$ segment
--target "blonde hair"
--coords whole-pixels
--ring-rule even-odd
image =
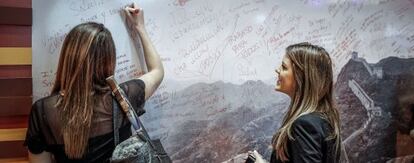
[[[333,81],[332,62],[328,54],[324,48],[310,44],[305,42],[288,46],[286,49],[286,56],[291,60],[293,73],[294,75],[296,87],[291,103],[280,128],[273,137],[272,142],[272,146],[277,151],[276,156],[283,161],[288,161],[289,159],[287,148],[288,139],[293,140],[291,132],[292,130],[292,125],[296,119],[303,115],[315,112],[320,114],[325,119],[326,119],[333,129],[333,131],[327,139],[335,139],[336,147],[336,152],[339,152],[340,144],[340,123],[338,110],[335,108],[333,98]]]
[[[64,146],[66,155],[70,158],[81,158],[85,151],[88,143],[89,135],[93,112],[94,100],[93,95],[104,92],[106,87],[105,79],[114,74],[116,52],[114,43],[110,32],[101,24],[91,22],[78,25],[69,32],[65,39],[60,53],[60,57],[54,86],[51,93],[61,93],[60,97],[56,105],[59,109],[60,117],[62,121],[62,129]]]

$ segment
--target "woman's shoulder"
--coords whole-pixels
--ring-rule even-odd
[[[124,93],[131,94],[136,94],[143,93],[143,92],[145,89],[145,83],[140,79],[133,79],[126,81],[120,84],[119,84],[121,88],[126,92]]]
[[[145,86],[144,82],[140,79],[136,78],[132,79],[126,81],[119,84],[121,88],[122,86],[122,88],[129,87],[141,87]]]
[[[301,116],[296,119],[294,123],[301,124],[305,124],[309,123],[316,124],[321,124],[328,123],[328,121],[324,118],[322,114],[314,112],[313,113],[309,113]]]
[[[32,109],[36,109],[39,110],[49,107],[54,107],[59,97],[59,94],[58,93],[54,93],[48,96],[43,97],[35,101],[32,106]]]
[[[325,135],[330,129],[331,128],[328,121],[319,113],[308,113],[297,118],[292,125],[293,129],[299,129],[308,130],[308,131],[321,133]]]
[[[137,79],[132,79],[120,84],[121,89],[123,89],[127,96],[127,97],[133,106],[133,107],[139,116],[145,113],[145,111],[143,107],[145,103],[145,83],[140,79],[135,78]]]

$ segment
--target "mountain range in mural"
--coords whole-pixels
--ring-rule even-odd
[[[384,162],[393,159],[397,159],[410,158],[413,162],[414,150],[414,138],[410,138],[409,134],[410,130],[414,129],[414,98],[413,94],[414,90],[414,58],[406,59],[391,57],[383,59],[375,64],[369,64],[363,58],[359,58],[357,53],[354,52],[352,57],[346,65],[342,69],[337,79],[335,86],[336,99],[341,116],[342,128],[342,136],[346,154],[344,158],[345,162]]]
[[[150,115],[144,118],[145,122],[148,122],[147,126],[162,126],[162,129],[152,129],[152,135],[161,139],[167,151],[175,162],[222,162],[239,154],[245,153],[249,150],[258,149],[266,157],[270,157],[271,151],[269,147],[271,139],[277,128],[287,107],[289,100],[285,95],[275,92],[273,86],[267,85],[260,81],[249,81],[241,85],[237,85],[221,82],[217,82],[210,84],[198,83],[193,85],[173,94],[169,93],[165,94],[164,97],[160,96],[148,102],[146,108],[151,108],[159,106],[159,103],[166,102],[161,107],[151,110],[147,110]]]
[[[290,101],[286,95],[274,91],[274,86],[266,84],[260,81],[248,81],[241,85],[230,84],[219,81],[211,84],[197,83],[176,92],[172,91],[166,91],[159,93],[146,103],[147,113],[144,117],[144,121],[152,136],[161,139],[167,151],[175,162],[217,162],[230,161],[250,150],[257,149],[265,158],[270,159],[271,150],[270,146],[272,136],[278,128]],[[414,69],[414,59],[404,59],[392,57],[384,59],[375,64],[369,64],[355,52],[352,57],[339,73],[335,86],[335,96],[342,120],[343,162],[385,162],[389,160],[413,159],[414,155],[414,139],[408,135],[414,126]]]

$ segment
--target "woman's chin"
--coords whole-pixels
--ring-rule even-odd
[[[274,89],[276,91],[282,92],[281,91],[280,86],[278,85],[276,85]]]

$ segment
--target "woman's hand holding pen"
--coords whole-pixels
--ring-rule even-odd
[[[139,31],[145,31],[144,14],[144,13],[143,9],[139,7],[139,6],[134,3],[131,3],[133,4],[124,8],[125,14],[127,21],[128,24],[135,29],[136,29]]]
[[[261,163],[267,163],[267,161],[263,159],[263,157],[255,150],[253,151],[248,151],[248,157],[246,161],[246,163],[248,162]],[[250,161],[247,161],[248,160]]]

